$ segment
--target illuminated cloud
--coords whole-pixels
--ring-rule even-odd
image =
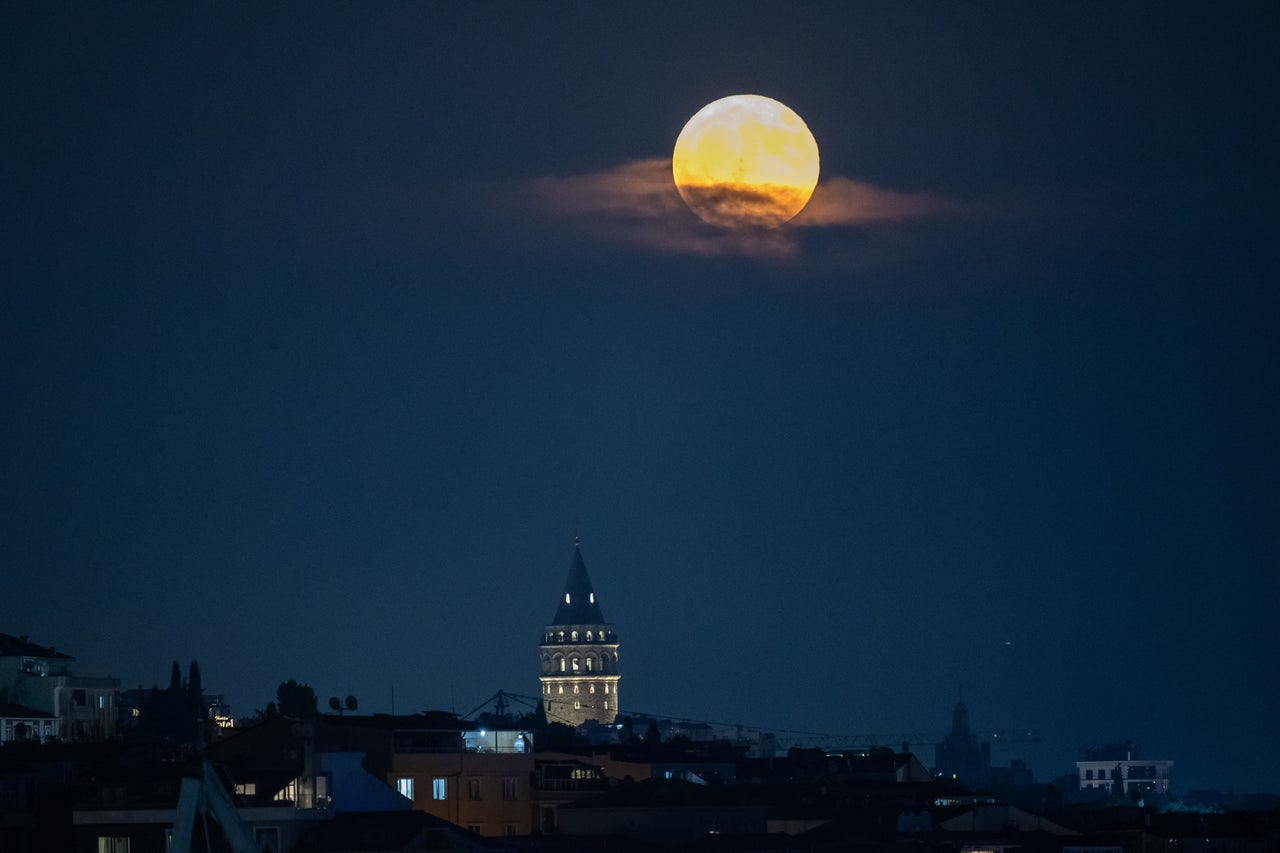
[[[625,243],[660,252],[715,256],[732,255],[784,258],[796,254],[802,228],[870,228],[877,226],[960,214],[966,206],[959,202],[933,193],[904,193],[841,177],[822,179],[805,209],[791,221],[776,229],[738,229],[714,227],[701,221],[686,205],[673,182],[670,159],[654,158],[625,163],[603,171],[564,176],[544,176],[528,182],[521,189],[521,208],[597,239]]]

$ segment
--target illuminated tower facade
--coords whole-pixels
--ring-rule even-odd
[[[592,720],[602,724],[612,724],[618,711],[619,693],[618,641],[612,625],[606,622],[585,567],[579,544],[575,542],[575,548],[569,570],[553,621],[546,628],[539,647],[541,694],[548,721],[577,726]]]

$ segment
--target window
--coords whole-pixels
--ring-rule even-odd
[[[589,686],[589,692],[593,694],[595,693],[595,685],[596,684],[592,683]]]
[[[504,834],[509,837],[514,837],[517,833],[518,827],[517,823],[509,822],[504,824]]]
[[[126,836],[98,836],[98,853],[129,853],[129,848],[130,839]]]
[[[432,784],[432,794],[433,800],[441,801],[447,799],[447,779],[438,777],[433,779]]]
[[[565,603],[567,604],[571,603],[571,598],[570,593],[565,592]]]
[[[559,658],[559,668],[561,672],[566,672],[566,663],[564,658]]]
[[[604,692],[606,695],[610,692],[609,688],[609,684],[606,683],[604,686]]]
[[[563,694],[564,690],[564,688],[562,684],[558,686],[558,692],[559,694]]]
[[[468,798],[471,800],[481,800],[481,778],[472,778],[468,779]]]
[[[579,632],[575,630],[571,632],[571,639],[573,642],[577,642],[579,638]]]
[[[594,670],[594,658],[590,657],[586,657],[586,669],[589,673]]]
[[[252,782],[235,784],[234,793],[238,795],[250,797],[256,796],[256,783]]]
[[[580,693],[579,692],[579,685],[575,683],[573,686],[573,692],[576,694]]]
[[[279,829],[276,827],[257,827],[255,830],[255,839],[259,849],[265,853],[280,853]]]
[[[482,833],[482,825],[477,823],[468,824],[468,830],[473,833],[478,835]]]
[[[502,798],[505,800],[513,800],[517,799],[517,777],[504,777],[502,781]]]
[[[589,630],[586,633],[586,640],[590,643],[593,639],[593,632]]]
[[[571,667],[574,672],[579,671],[580,663],[578,658],[574,657],[571,662],[572,666]]]
[[[1086,769],[1084,772],[1084,778],[1087,780],[1093,780],[1093,769]]]
[[[608,710],[609,708],[609,704],[608,700],[604,700],[604,710]]]
[[[411,801],[414,799],[414,780],[411,776],[404,778],[398,778],[396,782],[396,788],[399,793]]]
[[[589,602],[593,604],[595,603],[594,600],[594,592],[590,592],[592,593],[589,593]]]
[[[581,705],[580,700],[575,700],[574,703],[574,708],[577,709],[581,709]]]

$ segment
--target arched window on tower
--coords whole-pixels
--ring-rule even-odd
[[[558,640],[559,642],[563,642],[565,638],[565,636],[564,631],[559,631],[558,634]]]
[[[565,660],[562,656],[559,660],[559,668],[560,672],[566,672],[566,665]]]
[[[573,642],[577,642],[579,638],[579,632],[575,630],[571,632],[571,639]]]
[[[587,672],[592,672],[595,668],[594,664],[595,660],[593,656],[587,656],[585,660],[585,664]]]
[[[586,633],[586,638],[587,642],[591,642],[593,639],[593,633],[590,629]]]
[[[579,671],[580,665],[579,658],[573,657],[571,660],[571,665],[572,671],[577,672]]]

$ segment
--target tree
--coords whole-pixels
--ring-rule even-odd
[[[277,705],[280,715],[298,717],[316,715],[318,706],[317,699],[314,689],[310,686],[291,679],[280,684],[277,690]]]
[[[174,660],[172,663],[171,676],[171,680],[168,689],[171,693],[180,693],[183,687],[180,668],[178,661]]]
[[[203,709],[204,701],[201,678],[198,662],[193,660],[190,664],[189,671],[189,675],[187,688],[190,701],[198,709]]]

